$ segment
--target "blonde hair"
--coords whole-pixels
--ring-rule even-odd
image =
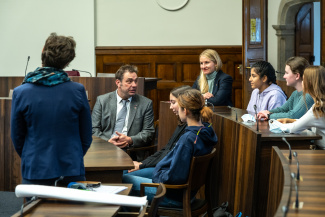
[[[209,59],[216,64],[216,68],[214,69],[218,72],[221,68],[222,66],[222,62],[220,57],[218,53],[214,50],[210,49],[206,49],[200,54],[200,58],[203,56]],[[198,84],[200,88],[201,93],[203,94],[207,92],[208,92],[209,88],[206,76],[201,69],[200,76],[200,77],[198,81]]]
[[[314,114],[316,118],[323,117],[325,117],[325,68],[322,66],[310,66],[305,69],[304,74],[303,82],[303,86],[304,98],[307,93],[314,99],[313,115]]]
[[[202,122],[211,122],[213,114],[212,110],[205,106],[205,101],[202,95],[198,90],[194,89],[189,89],[179,94],[178,99],[177,97],[179,107],[183,109],[185,108],[190,111],[196,121],[198,121],[201,119]]]

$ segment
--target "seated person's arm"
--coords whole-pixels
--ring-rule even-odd
[[[231,99],[232,90],[232,86],[233,80],[231,76],[226,76],[224,79],[220,80],[219,84],[219,88],[216,94],[212,97],[208,99],[208,103],[209,102],[216,106],[221,105],[226,105],[226,102],[230,99]],[[217,88],[216,86],[213,88]]]
[[[306,114],[299,119],[293,121],[293,119],[287,120],[285,120],[291,122],[287,124],[285,124],[285,126],[289,131],[291,133],[299,133],[304,130],[313,127],[315,127],[317,122],[319,121],[313,114],[312,110],[310,109]],[[278,121],[280,121],[279,119]]]
[[[92,135],[100,138],[106,141],[110,140],[103,134],[102,129],[102,125],[101,121],[102,117],[102,105],[100,100],[98,96],[97,99],[93,109],[91,117],[92,119]]]
[[[130,142],[129,138],[131,138],[123,134],[118,132],[115,133],[118,135],[114,136],[107,141],[111,143],[114,145],[119,147],[120,148],[124,148],[130,145],[129,141]]]
[[[268,106],[268,110],[274,109],[279,107],[283,105],[286,101],[286,99],[285,98],[278,95],[273,95],[273,96],[269,98]]]
[[[283,118],[281,119],[277,119],[278,122],[279,120],[279,122],[284,124],[291,123],[295,122],[296,120],[297,119]]]
[[[257,115],[257,117],[260,121],[263,117],[265,121],[267,118],[268,120],[268,114],[269,114],[271,113],[267,110],[262,110],[264,111],[260,111]]]
[[[143,163],[137,161],[133,161],[134,167],[134,169],[128,170],[129,173],[135,171],[139,170],[140,169],[140,165]]]
[[[129,137],[131,138],[133,147],[141,147],[150,144],[153,138],[155,130],[154,129],[154,118],[152,102],[150,102],[145,110],[144,114],[143,115],[143,122],[142,129],[137,135],[131,136]]]
[[[189,145],[193,145],[191,141],[185,140],[186,141],[181,141],[176,151],[171,158],[167,161],[172,160],[172,161],[168,170],[165,169],[163,165],[161,167],[153,177],[153,179],[152,179],[154,183],[160,183],[160,182],[168,184],[181,184],[185,183],[188,177],[189,173],[190,165],[192,158],[192,154],[193,150],[191,146]],[[164,159],[156,166],[163,164]]]
[[[275,113],[273,111],[275,110],[269,111],[274,113],[269,116],[271,119],[288,118],[294,119],[298,119],[302,117],[311,107],[313,104],[314,103],[312,98],[310,95],[306,95],[306,103],[305,105],[305,101],[303,97],[302,96],[298,102],[295,105],[293,101],[291,107],[293,109],[289,110],[289,106],[287,106],[286,105],[290,99],[281,107],[284,107],[285,105],[287,109],[288,110],[283,110]],[[307,103],[307,108],[306,106]]]

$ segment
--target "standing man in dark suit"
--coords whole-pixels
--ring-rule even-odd
[[[138,70],[136,66],[129,65],[121,66],[115,75],[116,79],[117,90],[103,95],[98,96],[92,112],[92,134],[105,140],[125,150],[130,147],[141,147],[149,145],[154,135],[154,127],[153,123],[154,117],[153,112],[152,101],[146,97],[136,94],[138,77],[137,76]],[[137,152],[136,156],[131,156],[133,160],[142,161],[145,154]]]

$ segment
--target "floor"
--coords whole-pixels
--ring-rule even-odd
[[[0,191],[0,216],[3,217],[8,217],[14,214],[18,211],[19,211],[22,204],[23,204],[23,200],[22,198],[18,198],[16,197],[14,192],[10,192]]]

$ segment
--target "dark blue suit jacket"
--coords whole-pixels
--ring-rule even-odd
[[[215,96],[207,100],[209,102],[216,106],[232,106],[232,99],[231,101],[232,95],[232,86],[233,80],[231,76],[225,73],[221,70],[219,70],[214,81],[213,96]],[[199,90],[198,80],[200,76],[199,75],[197,79],[195,82],[192,87]]]
[[[11,137],[17,152],[21,158],[21,165],[22,177],[25,179],[49,179],[61,176],[77,176],[85,174],[83,158],[91,144],[92,140],[90,108],[83,85],[73,82],[67,82],[50,87],[41,85],[26,83],[14,89],[12,101],[11,120]]]

